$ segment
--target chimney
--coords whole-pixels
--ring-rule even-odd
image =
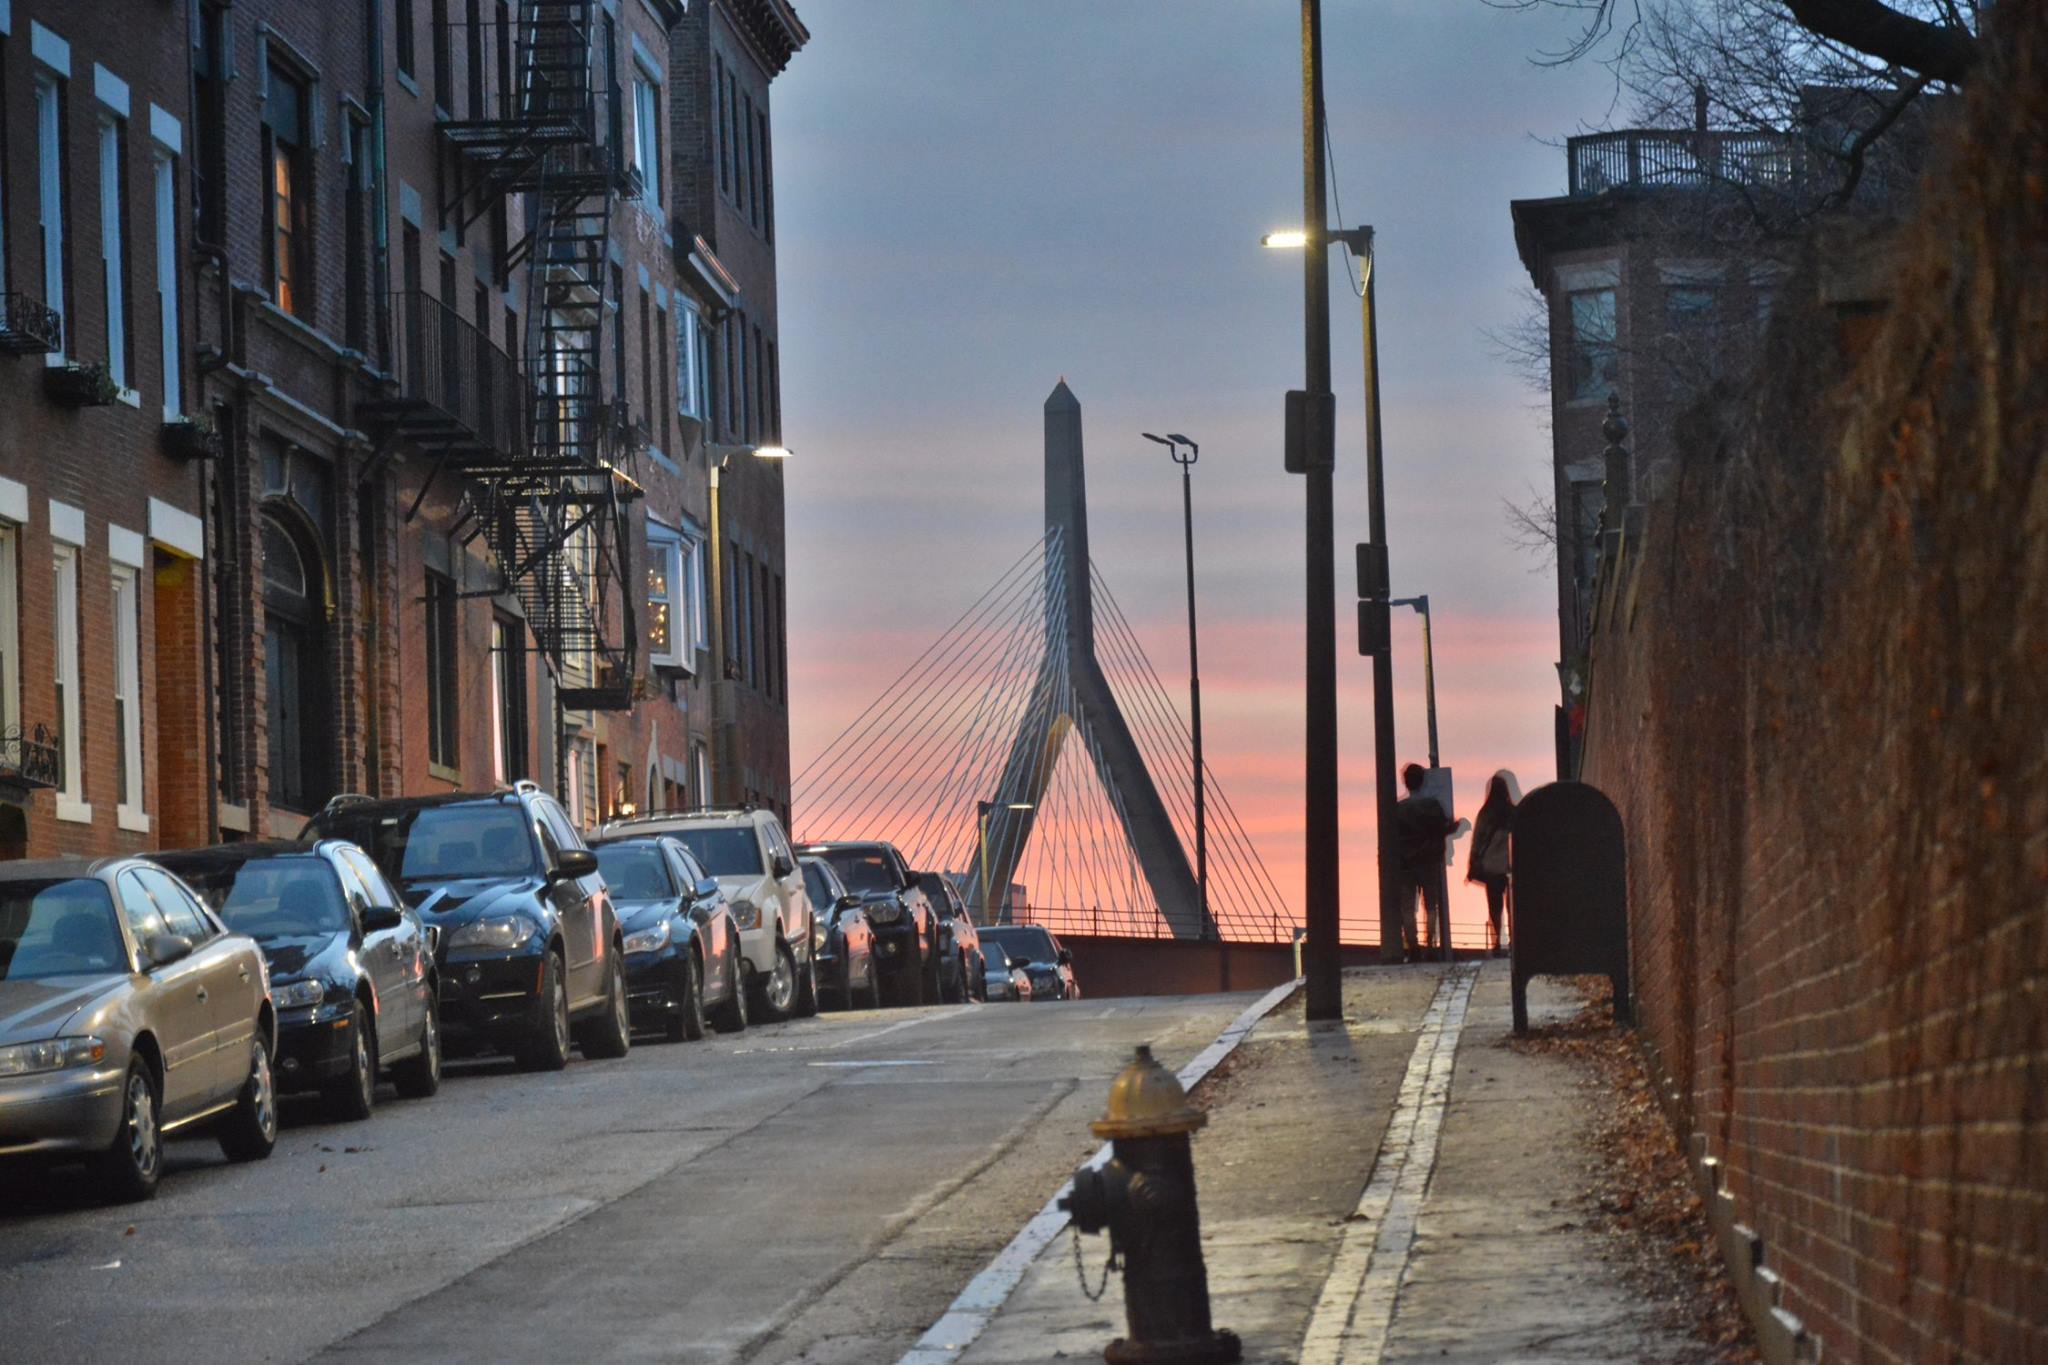
[[[1695,116],[1695,132],[1704,135],[1708,130],[1708,111],[1709,99],[1706,85],[1702,82],[1695,82],[1693,89]]]

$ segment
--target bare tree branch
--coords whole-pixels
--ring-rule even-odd
[[[1927,78],[1961,86],[1977,57],[1978,39],[1966,29],[1944,23],[1933,23],[1901,12],[1877,0],[1783,0],[1794,18],[1813,33]]]

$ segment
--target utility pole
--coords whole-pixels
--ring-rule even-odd
[[[1305,523],[1305,779],[1306,1017],[1312,1021],[1342,1018],[1339,952],[1340,903],[1333,509],[1334,405],[1331,387],[1321,14],[1321,0],[1301,0],[1303,225],[1308,248],[1304,253],[1305,390],[1300,424],[1306,492]]]
[[[1380,918],[1380,961],[1399,962],[1404,955],[1401,926],[1413,906],[1398,906],[1400,883],[1395,778],[1396,766],[1389,611],[1390,581],[1385,522],[1383,456],[1376,320],[1376,255],[1372,228],[1364,227],[1349,235],[1347,245],[1362,258],[1365,276],[1361,293],[1367,430],[1368,542],[1359,548],[1358,567],[1362,648],[1370,655],[1373,686],[1376,832]]]
[[[1205,770],[1203,754],[1202,713],[1199,678],[1198,641],[1192,525],[1191,469],[1199,457],[1199,445],[1177,432],[1164,437],[1143,431],[1144,438],[1167,446],[1171,457],[1182,471],[1184,528],[1190,660],[1191,725],[1196,872],[1202,924],[1206,931],[1213,926],[1209,912],[1206,839]],[[1184,458],[1179,452],[1183,447],[1189,452]]]

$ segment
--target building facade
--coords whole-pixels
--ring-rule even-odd
[[[737,355],[736,302],[747,294],[687,191],[709,146],[672,133],[695,35],[681,0],[191,0],[137,22],[120,0],[0,0],[0,97],[9,112],[0,196],[7,303],[0,377],[0,824],[0,854],[92,852],[291,834],[334,793],[419,794],[537,779],[590,825],[623,809],[701,804],[728,790],[787,807],[787,703],[737,711],[731,752],[753,754],[759,781],[728,780],[713,715],[720,659],[713,492],[720,436],[767,443],[759,417],[737,418],[728,366],[775,392],[773,352]],[[773,502],[750,496],[741,525],[755,566],[781,563],[779,472]]]

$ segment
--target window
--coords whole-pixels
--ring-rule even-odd
[[[370,174],[373,150],[369,120],[353,115],[347,119],[344,214],[345,290],[344,343],[358,352],[369,353],[371,269]]]
[[[741,96],[732,73],[728,72],[727,115],[730,129],[731,153],[734,165],[734,182],[733,189],[734,203],[744,213],[749,200],[749,168],[745,158],[747,138],[744,129]]]
[[[675,531],[649,523],[646,630],[650,663],[687,669],[694,666],[693,627],[690,617],[685,541]]]
[[[641,179],[646,203],[657,208],[661,202],[660,147],[660,87],[656,82],[643,76],[636,76],[634,82],[634,167]]]
[[[202,945],[216,936],[214,928],[199,904],[169,874],[154,868],[139,868],[129,874],[144,886],[162,917],[169,933],[189,938],[196,945]]]
[[[306,230],[310,206],[305,136],[309,121],[306,83],[274,61],[268,70],[264,141],[267,184],[269,263],[273,302],[301,318],[311,316],[313,297],[310,263],[310,232]]]
[[[754,107],[750,96],[743,95],[741,107],[741,129],[744,141],[747,192],[742,194],[743,204],[751,223],[758,229],[760,222],[760,207],[758,146],[756,141]]]
[[[656,406],[654,396],[656,384],[651,345],[654,311],[648,289],[643,286],[638,292],[639,324],[639,362],[641,371],[642,411],[650,420]],[[623,397],[625,388],[622,382],[620,392]]]
[[[123,828],[147,831],[147,822],[143,809],[143,792],[139,644],[139,594],[137,569],[117,564],[112,571],[112,608],[114,632],[113,694],[117,819]]]
[[[694,741],[691,746],[692,768],[691,778],[695,805],[708,806],[714,804],[711,788],[711,769],[708,747],[701,741]]]
[[[124,247],[125,222],[123,180],[125,119],[104,115],[99,128],[99,173],[100,221],[108,369],[112,381],[124,390],[129,387],[130,372],[128,348]]]
[[[425,684],[427,697],[430,764],[449,769],[460,767],[459,745],[457,629],[456,592],[452,579],[429,570],[425,582],[425,636],[426,662]]]
[[[198,237],[215,245],[223,241],[225,178],[227,56],[225,11],[219,4],[205,3],[200,7],[194,36],[193,68],[195,111],[198,123],[193,171],[193,189]]]
[[[43,302],[58,314],[62,328],[62,351],[68,355],[72,348],[65,293],[66,251],[63,193],[64,184],[62,96],[63,82],[50,74],[37,74],[35,96],[37,115],[39,218],[43,264]]]
[[[266,509],[258,515],[264,611],[264,659],[270,802],[294,811],[318,810],[330,794],[327,764],[327,681],[331,670],[325,647],[325,579],[310,539],[297,528],[301,519],[291,511]]]
[[[528,776],[527,751],[527,697],[524,628],[520,621],[500,616],[493,621],[492,717],[494,736],[494,780],[507,784]]]
[[[659,396],[655,405],[659,415],[659,430],[660,448],[664,451],[673,452],[671,441],[674,404],[673,389],[675,375],[670,365],[669,326],[664,312],[656,324],[656,367],[649,375],[650,400],[655,398],[654,390],[658,388]]]
[[[1615,292],[1611,287],[1573,292],[1567,296],[1571,331],[1571,344],[1568,359],[1568,392],[1572,400],[1604,398],[1614,390],[1616,342],[1617,338]]]
[[[772,244],[774,239],[773,198],[773,179],[769,145],[769,128],[767,112],[764,108],[757,113],[756,120],[759,140],[760,178],[762,203],[760,226],[767,241]]]
[[[766,344],[766,354],[763,368],[767,389],[765,417],[771,439],[777,442],[781,441],[779,377],[779,365],[775,340],[769,339]]]
[[[176,160],[169,153],[159,152],[154,159],[155,259],[163,383],[163,415],[167,421],[176,419],[182,412],[182,359],[179,299],[176,206]]]
[[[1672,359],[1687,382],[1697,382],[1718,372],[1717,353],[1718,290],[1713,285],[1699,284],[1667,285],[1664,295],[1667,332],[1673,347]]]
[[[715,153],[718,164],[720,191],[728,196],[731,192],[730,133],[731,119],[729,101],[730,84],[726,74],[722,57],[714,55],[713,105]]]
[[[89,821],[92,814],[83,797],[81,697],[79,691],[79,552],[76,546],[59,543],[53,547],[53,642],[56,718],[60,729],[58,803],[58,818]]]
[[[485,78],[490,32],[484,25],[481,0],[465,0],[465,24],[467,96],[467,111],[470,121],[480,121],[486,117],[485,100]]]
[[[685,597],[688,604],[689,626],[688,640],[695,650],[708,651],[710,645],[707,585],[708,577],[707,569],[708,545],[702,538],[692,537],[686,539],[684,546]]]
[[[393,6],[396,32],[394,50],[396,68],[399,74],[409,79],[416,77],[416,56],[415,17],[413,0],[394,0]]]
[[[705,415],[701,400],[701,373],[704,362],[701,333],[701,312],[695,303],[678,296],[673,311],[676,333],[676,388],[677,410],[684,415],[702,421]]]
[[[7,521],[0,521],[0,733],[17,733],[21,722],[19,664],[19,644],[17,556],[19,543],[19,528]]]
[[[454,108],[453,89],[451,37],[446,0],[430,0],[430,37],[433,81],[432,98],[436,109],[444,113]]]

